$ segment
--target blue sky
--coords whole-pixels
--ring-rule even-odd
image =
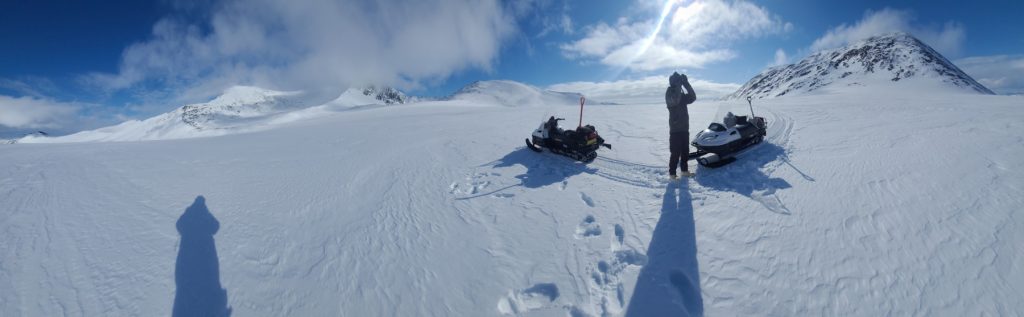
[[[0,137],[42,129],[60,134],[151,116],[188,103],[208,100],[229,86],[243,84],[278,89],[335,92],[350,84],[375,83],[395,86],[416,95],[443,96],[475,80],[510,79],[539,86],[588,92],[610,87],[608,81],[661,88],[661,78],[673,70],[684,71],[710,90],[729,90],[769,66],[798,60],[816,50],[838,46],[878,32],[906,31],[924,40],[992,89],[1005,93],[1024,93],[1024,22],[1020,22],[1024,1],[825,1],[795,0],[743,1],[646,0],[618,1],[544,0],[520,1],[433,0],[413,1],[300,0],[203,1],[185,0],[133,1],[123,0],[91,1],[0,1]]]

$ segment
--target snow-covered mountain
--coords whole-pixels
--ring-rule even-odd
[[[186,105],[166,113],[142,120],[132,120],[113,126],[57,137],[50,137],[44,134],[31,134],[7,143],[52,143],[108,141],[129,141],[171,139],[221,135],[263,129],[279,124],[322,115],[328,112],[373,106],[394,105],[407,103],[408,97],[396,89],[384,87],[349,88],[332,101],[326,102],[311,102],[308,97],[301,92],[286,92],[247,86],[236,86],[225,90],[223,94],[208,102]]]
[[[519,82],[503,80],[492,80],[490,81],[477,81],[464,87],[447,98],[447,100],[457,100],[475,102],[479,104],[491,105],[495,104],[514,107],[554,105],[578,105],[582,95],[578,93],[560,92],[546,90]]]
[[[325,102],[311,102],[304,93],[278,91],[248,86],[238,86],[227,89],[223,94],[208,102],[186,105],[172,111],[143,120],[134,120],[108,127],[57,137],[33,134],[14,140],[4,140],[3,143],[49,143],[156,140],[214,136],[268,129],[281,124],[307,119],[341,111],[381,106],[450,101],[468,105],[527,107],[557,105],[578,105],[581,94],[550,91],[514,81],[481,81],[470,84],[448,97],[434,100],[411,97],[394,88],[371,86],[348,88],[335,99]],[[590,100],[587,104],[606,104],[599,101]]]
[[[174,112],[169,113],[172,118],[180,114],[181,122],[198,130],[228,129],[246,125],[248,122],[278,113],[294,110],[304,106],[297,98],[289,98],[300,94],[296,92],[283,92],[247,86],[237,86],[228,89],[220,96],[209,102],[197,104],[186,105]]]
[[[303,102],[300,92],[284,92],[248,86],[236,86],[225,90],[223,94],[208,102],[185,105],[172,111],[142,120],[131,120],[116,125],[58,137],[50,137],[38,135],[29,135],[18,140],[19,143],[52,143],[106,141],[131,141],[186,138],[191,137],[221,135],[236,131],[245,130],[258,126],[277,115],[302,109],[309,106]]]
[[[402,92],[391,87],[368,86],[364,88],[360,89],[361,93],[367,96],[371,96],[376,100],[386,105],[409,103],[411,101],[409,97]]]
[[[928,45],[907,33],[897,32],[884,35],[876,36],[839,48],[820,51],[809,56],[797,63],[769,68],[753,78],[726,99],[738,99],[750,96],[756,98],[767,98],[802,94],[830,86],[866,86],[871,87],[911,81],[927,84],[939,84],[949,89],[987,94],[994,94]]]
[[[27,138],[42,138],[49,137],[49,134],[43,131],[37,131],[30,133],[26,134],[18,138],[10,139],[0,139],[0,144],[14,144],[18,143],[20,139]]]

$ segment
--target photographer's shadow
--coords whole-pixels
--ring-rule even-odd
[[[671,182],[666,187],[660,217],[655,227],[647,252],[648,261],[641,269],[631,298],[625,316],[703,316],[703,304],[697,255],[696,227],[694,217],[694,210],[687,179],[677,182]]]
[[[193,204],[189,206],[178,220],[176,226],[181,237],[175,270],[176,292],[172,315],[176,317],[195,316],[227,316],[231,315],[231,309],[227,304],[227,292],[222,286],[219,279],[219,261],[215,244],[214,236],[219,229],[219,222],[208,210],[203,196],[197,196]]]

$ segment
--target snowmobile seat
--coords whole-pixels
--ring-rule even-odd
[[[737,125],[744,125],[748,123],[748,117],[746,116],[735,116]]]
[[[588,135],[594,132],[594,127],[590,125],[585,125],[587,126],[578,127],[576,131],[576,132],[581,134],[582,135]]]
[[[742,138],[748,138],[753,136],[759,133],[759,130],[754,125],[750,124],[745,124],[743,125],[737,125],[736,128],[740,133]]]

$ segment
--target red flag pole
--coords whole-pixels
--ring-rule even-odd
[[[585,101],[585,97],[581,95],[580,100],[580,116],[578,128],[581,127],[582,127],[582,123],[583,109]]]

